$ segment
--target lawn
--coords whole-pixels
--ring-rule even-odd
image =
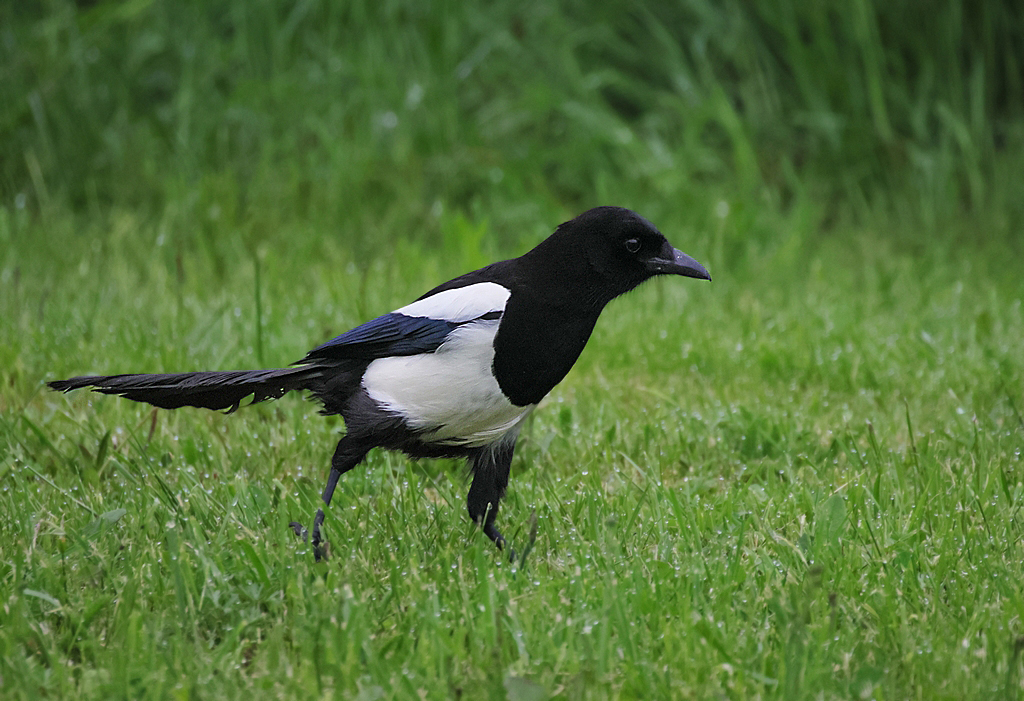
[[[1024,687],[1024,278],[1020,273],[1024,196],[1019,46],[999,42],[1021,21],[1013,4],[990,3],[957,39],[926,23],[921,35],[979,49],[973,66],[933,64],[945,81],[900,68],[887,41],[916,51],[918,68],[950,47],[890,34],[900,11],[863,2],[844,38],[821,39],[829,18],[797,2],[717,12],[693,1],[668,11],[598,2],[589,22],[572,2],[555,11],[497,3],[492,10],[399,3],[211,3],[212,10],[154,2],[53,3],[40,10],[6,9],[3,90],[17,97],[0,110],[0,697],[7,699],[457,698],[558,699],[1014,699]],[[332,557],[318,564],[287,522],[312,519],[342,423],[295,395],[226,415],[189,408],[171,412],[96,394],[48,392],[43,382],[76,374],[282,367],[333,335],[404,304],[453,275],[529,249],[561,222],[597,203],[634,207],[713,272],[714,283],[659,278],[609,305],[579,363],[533,415],[520,438],[500,525],[519,556],[509,563],[466,517],[467,471],[458,461],[416,461],[378,451],[341,480],[325,522]],[[848,96],[823,59],[858,57]],[[661,57],[647,66],[641,47]]]

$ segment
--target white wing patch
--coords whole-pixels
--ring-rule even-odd
[[[362,379],[363,386],[371,398],[383,408],[404,418],[411,429],[423,431],[422,438],[425,442],[472,447],[480,447],[494,442],[504,436],[514,436],[535,405],[515,406],[503,394],[492,373],[493,342],[500,320],[471,322],[457,329],[434,353],[377,359],[370,363]],[[474,298],[481,301],[486,293],[497,299],[496,287],[503,293],[502,306],[509,290],[492,283],[481,284],[444,292],[396,311],[411,315],[410,309],[451,292],[477,289]],[[471,318],[495,309],[492,301],[489,307],[474,306]],[[421,308],[416,312],[426,315],[426,308]]]
[[[462,322],[477,318],[490,312],[502,312],[510,295],[510,290],[495,282],[484,282],[442,291],[393,311],[411,317],[424,317],[455,322]]]

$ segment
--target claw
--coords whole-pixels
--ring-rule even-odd
[[[308,532],[302,524],[296,521],[289,522],[289,526],[293,531],[297,537],[302,538],[304,542],[308,542]]]

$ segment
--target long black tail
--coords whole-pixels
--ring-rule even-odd
[[[211,371],[163,374],[127,374],[108,376],[83,376],[47,383],[51,389],[64,392],[88,387],[100,393],[118,395],[166,409],[173,409],[186,406],[233,411],[238,408],[242,400],[251,395],[254,403],[278,398],[289,391],[310,388],[311,382],[322,376],[323,368],[308,365],[289,368],[248,371]]]

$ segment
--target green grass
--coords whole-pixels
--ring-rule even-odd
[[[1024,640],[1024,289],[1019,264],[1024,221],[1019,16],[1015,3],[986,3],[980,13],[952,1],[914,25],[899,4],[856,3],[848,17],[814,3],[541,6],[378,3],[53,2],[0,9],[0,129],[0,697],[14,699],[450,698],[1011,699],[1021,696]],[[582,208],[602,202],[634,206],[714,273],[713,284],[659,279],[609,306],[576,367],[532,417],[521,437],[499,523],[523,558],[510,564],[467,519],[463,466],[377,452],[341,481],[325,523],[333,557],[321,566],[286,525],[314,514],[341,423],[294,396],[227,415],[197,410],[162,411],[99,394],[55,395],[42,383],[76,374],[275,366],[461,272],[526,249]]]
[[[227,416],[195,410],[161,412],[110,397],[48,394],[41,381],[81,372],[256,367],[255,266],[247,259],[215,275],[204,252],[163,261],[154,230],[132,227],[96,246],[87,237],[48,251],[42,230],[5,231],[2,424],[2,674],[7,698],[311,697],[334,693],[365,698],[449,697],[574,698],[760,697],[1013,698],[1021,685],[1022,536],[1024,403],[1022,287],[1010,264],[966,250],[934,251],[923,259],[895,252],[867,231],[804,252],[715,265],[712,286],[677,280],[656,281],[610,306],[576,369],[542,406],[522,436],[501,523],[521,551],[535,511],[538,537],[525,562],[510,566],[469,523],[464,512],[465,476],[460,466],[377,453],[342,481],[327,521],[334,557],[320,567],[286,526],[314,512],[339,422],[318,418],[313,405],[290,398]],[[455,270],[439,256],[354,267],[340,242],[321,242],[317,256],[267,250],[261,260],[264,361],[283,365],[332,333],[401,304]],[[700,257],[684,232],[667,231]]]

